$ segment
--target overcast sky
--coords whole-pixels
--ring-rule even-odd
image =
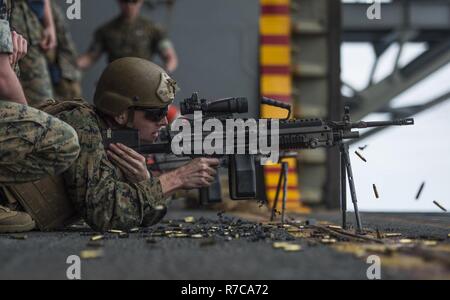
[[[435,200],[450,210],[450,131],[450,100],[427,111],[415,116],[416,125],[412,127],[404,127],[388,129],[355,145],[351,151],[351,155],[354,169],[357,192],[359,196],[359,204],[362,211],[442,212],[433,204]],[[374,60],[373,50],[367,45],[363,44],[344,44],[342,54],[343,70],[342,79],[358,89],[362,89],[367,85],[370,69]],[[405,106],[424,103],[450,91],[450,65],[447,65],[436,73],[395,99],[393,106]],[[390,73],[398,48],[394,46],[385,54],[375,79],[380,80]],[[409,45],[406,50],[401,61],[405,64],[426,49],[423,45]],[[357,146],[367,145],[369,146],[363,153],[369,163],[362,162],[354,153]],[[420,185],[425,181],[426,185],[420,200],[416,202],[415,197]],[[376,199],[371,184],[377,184],[381,199]],[[384,118],[382,115],[370,115],[365,120]],[[352,207],[349,194],[348,207]]]

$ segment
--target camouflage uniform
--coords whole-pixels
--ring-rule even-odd
[[[125,20],[120,16],[96,31],[94,39],[89,51],[92,53],[100,54],[106,52],[108,56],[109,62],[125,57],[136,57],[148,60],[150,61],[155,53],[161,54],[166,49],[172,47],[171,43],[166,36],[162,29],[143,17],[139,17],[131,23]]]
[[[73,129],[65,123],[45,113],[27,106],[0,100],[0,184],[24,183],[38,180],[46,176],[60,174],[64,171],[72,164],[79,154],[79,146],[77,136]]]
[[[163,215],[154,207],[167,204],[162,192],[162,188],[158,179],[153,176],[149,181],[136,184],[128,182],[119,168],[115,166],[108,160],[103,144],[103,138],[102,134],[108,127],[102,117],[87,105],[56,114],[57,117],[71,125],[77,131],[81,148],[80,156],[76,161],[64,174],[64,179],[67,192],[79,213],[93,229],[101,231],[112,229],[125,230],[140,226],[149,226],[155,224]]]
[[[52,5],[52,9],[57,36],[57,40],[58,44],[56,49],[48,52],[47,56],[56,100],[57,99],[68,99],[81,98],[81,86],[80,82],[81,78],[81,74],[77,66],[77,62],[76,62],[78,55],[73,40],[66,23],[64,14],[57,4]]]
[[[20,74],[20,80],[29,104],[34,106],[47,99],[53,98],[53,94],[51,80],[47,65],[46,57],[40,47],[40,43],[42,35],[43,27],[38,18],[30,8],[26,0],[14,0],[14,8],[11,17],[11,26],[28,41],[28,54],[19,62]]]

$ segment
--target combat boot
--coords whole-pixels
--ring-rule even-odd
[[[0,206],[0,234],[5,233],[17,233],[30,231],[35,228],[35,223],[32,219],[31,216],[26,213],[17,211],[13,211],[3,206]]]

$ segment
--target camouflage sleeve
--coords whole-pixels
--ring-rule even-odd
[[[59,115],[61,119],[66,121],[74,127],[79,136],[81,151],[79,158],[65,174],[66,187],[72,200],[87,223],[96,230],[103,231],[111,229],[127,230],[141,225],[148,212],[154,211],[154,207],[166,204],[158,178],[137,184],[127,182],[119,168],[115,167],[108,159],[102,143],[102,135],[96,118],[93,112],[89,112],[85,109],[76,109]]]
[[[167,49],[173,48],[173,44],[172,43],[167,36],[166,32],[161,26],[157,25],[153,25],[152,30],[151,28],[152,33],[151,35],[153,39],[152,46],[153,47],[152,52],[155,52],[160,54],[160,55],[164,54]]]
[[[58,175],[65,171],[75,160],[79,153],[79,146],[76,132],[67,124],[43,112],[27,106],[5,101],[0,101],[0,184],[14,184],[40,180],[44,177]]]
[[[169,49],[173,49],[174,46],[173,46],[172,42],[168,39],[163,39],[165,40],[161,40],[158,45],[158,52],[162,54],[163,54]]]
[[[9,23],[8,21],[0,19],[0,54],[10,54],[13,52],[13,48],[11,35]]]

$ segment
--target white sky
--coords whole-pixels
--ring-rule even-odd
[[[450,210],[450,159],[448,155],[450,151],[450,100],[427,111],[415,116],[416,125],[412,127],[403,127],[388,129],[357,144],[351,149],[351,154],[360,209],[365,211],[438,212],[442,211],[432,203],[436,201]],[[342,54],[342,77],[344,81],[352,85],[357,91],[363,89],[367,86],[370,70],[374,60],[374,54],[369,44],[344,44]],[[398,97],[393,101],[393,106],[405,106],[424,103],[450,91],[450,64]],[[378,82],[390,73],[398,50],[398,46],[392,46],[383,58],[375,77]],[[401,60],[403,65],[426,49],[423,45],[414,44],[407,47]],[[363,146],[367,144],[368,148],[362,152],[369,163],[362,162],[354,153],[358,146]],[[415,201],[416,194],[423,180],[427,183],[419,201]],[[376,199],[371,184],[377,184],[381,199]],[[375,119],[383,119],[383,115],[367,116],[366,120]],[[349,196],[348,208],[353,207]]]

